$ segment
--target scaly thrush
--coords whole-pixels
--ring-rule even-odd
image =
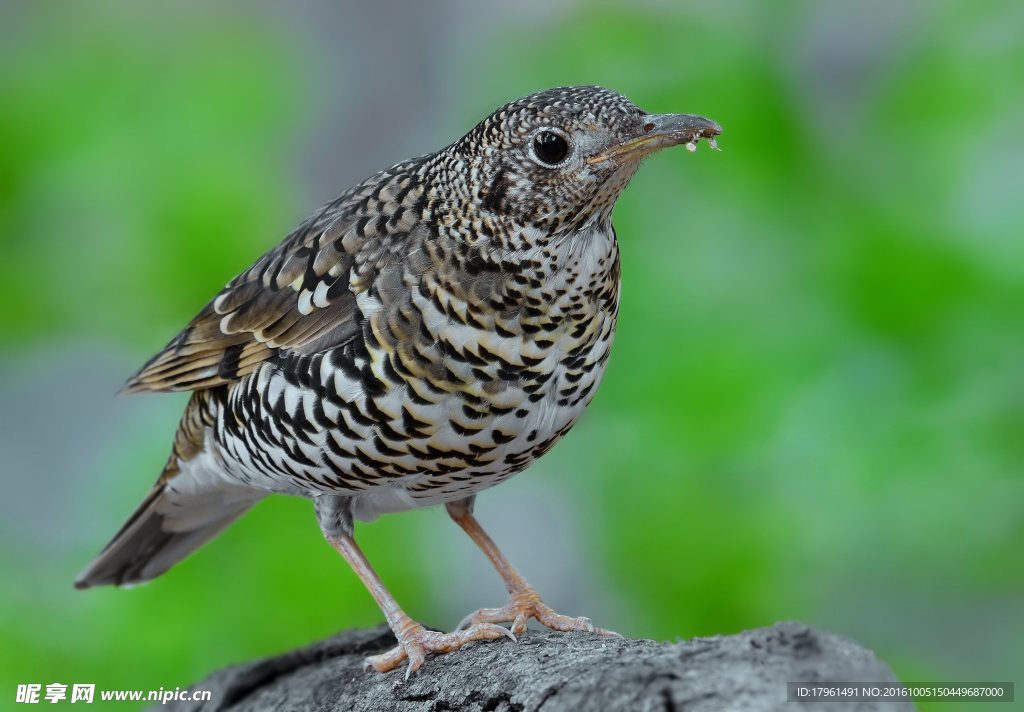
[[[522,633],[530,617],[557,631],[595,630],[588,619],[567,617],[552,611],[499,551],[471,513],[475,494],[520,472],[554,445],[576,422],[602,379],[615,329],[620,286],[619,250],[610,218],[614,204],[645,156],[665,147],[716,139],[719,126],[696,115],[648,114],[614,91],[584,86],[549,89],[502,106],[452,145],[377,173],[330,202],[225,287],[170,343],[127,382],[126,391],[192,391],[169,458],[153,489],[94,562],[77,578],[76,587],[135,583],[156,577],[204,543],[270,492],[311,497],[324,535],[354,569],[377,602],[399,641],[395,650],[368,659],[377,670],[388,671],[408,660],[407,673],[419,669],[428,653],[452,651],[469,642]],[[353,520],[442,503],[497,568],[511,594],[507,606],[473,612],[453,634],[431,632],[412,620],[390,595],[353,540]]]

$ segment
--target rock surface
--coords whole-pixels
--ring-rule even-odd
[[[211,702],[170,703],[158,709],[191,710],[355,711],[462,710],[514,712],[572,710],[683,710],[701,712],[708,710],[913,710],[911,702],[879,702],[825,701],[787,702],[787,682],[839,681],[856,682],[896,682],[892,672],[869,651],[844,638],[797,623],[787,622],[730,636],[703,637],[676,643],[610,638],[594,635],[530,631],[518,641],[477,643],[444,657],[430,657],[422,670],[406,681],[404,669],[384,675],[363,669],[363,658],[392,646],[395,640],[386,628],[344,631],[329,639],[283,655],[221,670],[194,685],[192,689],[213,691]]]

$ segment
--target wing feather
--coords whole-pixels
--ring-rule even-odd
[[[404,190],[402,205],[380,200],[378,196],[400,194],[395,187],[409,184],[408,165],[400,165],[361,184],[321,210],[229,284],[160,352],[142,367],[125,385],[124,392],[200,390],[220,386],[244,377],[281,351],[316,352],[344,343],[360,330],[355,291],[365,289],[377,267],[375,255],[387,254],[403,242],[404,235],[386,232],[387,219],[376,219],[399,207],[409,208],[417,197]]]

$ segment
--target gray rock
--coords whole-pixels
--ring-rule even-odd
[[[787,682],[839,681],[896,683],[892,671],[871,652],[843,638],[798,623],[788,622],[735,635],[701,638],[675,643],[609,638],[596,635],[530,631],[517,642],[503,641],[474,644],[447,656],[428,658],[426,665],[406,682],[404,669],[384,675],[363,669],[363,658],[392,646],[395,640],[386,628],[344,631],[327,640],[278,656],[217,671],[190,689],[212,691],[211,702],[178,702],[158,707],[163,710],[383,711],[390,710],[499,710],[505,712],[576,710],[685,710],[694,712],[730,710],[913,710],[912,702],[825,701],[787,702]]]

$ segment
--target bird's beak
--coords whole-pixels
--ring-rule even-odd
[[[690,151],[695,150],[697,141],[702,138],[706,139],[712,148],[717,148],[715,137],[721,133],[721,127],[713,121],[696,115],[676,114],[646,115],[642,127],[643,134],[612,147],[586,159],[588,164],[595,164],[610,160],[620,164],[637,160],[654,152],[674,145],[685,144]]]

